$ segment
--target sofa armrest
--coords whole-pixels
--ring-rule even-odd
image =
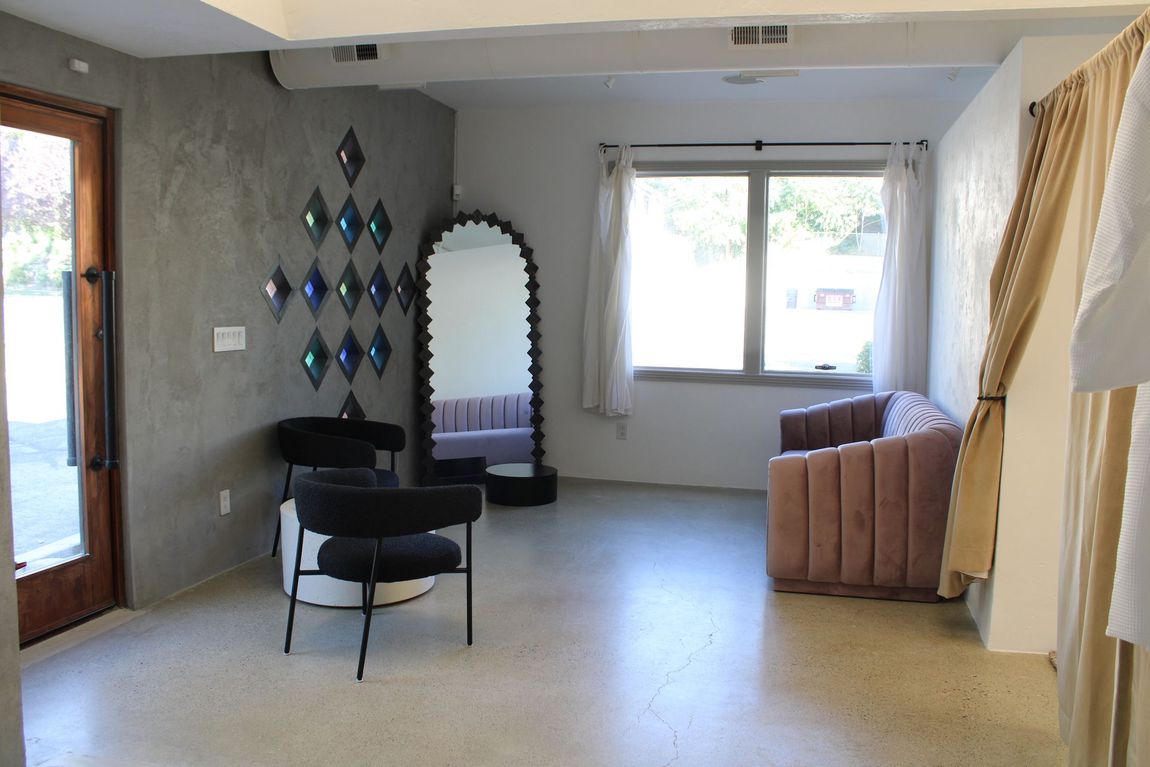
[[[867,586],[937,588],[948,502],[956,455],[945,435],[929,430],[902,437],[889,437],[814,450],[804,455],[785,455],[771,459],[768,469],[768,504],[767,571],[774,578]]]

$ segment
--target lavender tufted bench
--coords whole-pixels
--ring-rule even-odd
[[[434,447],[433,456],[438,460],[478,457],[485,457],[487,465],[527,462],[532,462],[531,394],[519,393],[480,397],[433,400]]]
[[[780,413],[783,454],[769,461],[767,568],[775,590],[935,602],[950,493],[962,431],[925,397],[911,392],[883,392]]]

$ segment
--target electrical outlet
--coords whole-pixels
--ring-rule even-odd
[[[246,326],[230,326],[228,327],[214,327],[213,350],[215,352],[237,351],[246,350]]]
[[[621,440],[626,440],[628,437],[628,423],[621,421],[616,423],[616,439]]]
[[[220,516],[224,516],[230,514],[231,510],[230,499],[230,489],[226,489],[219,492],[219,512]]]

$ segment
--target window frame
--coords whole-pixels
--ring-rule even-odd
[[[869,390],[872,386],[872,375],[857,373],[764,371],[765,309],[767,241],[767,208],[768,182],[771,176],[782,175],[790,176],[881,177],[886,163],[878,160],[836,160],[796,161],[765,160],[751,162],[729,161],[635,161],[634,168],[638,177],[743,176],[748,179],[747,237],[744,324],[743,370],[718,370],[690,368],[634,367],[636,380],[671,381]]]

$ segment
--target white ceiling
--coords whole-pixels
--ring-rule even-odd
[[[135,56],[154,57],[325,46],[337,41],[398,42],[634,30],[717,27],[741,23],[795,23],[999,19],[1080,18],[1088,16],[1133,16],[1145,9],[1145,0],[774,0],[770,5],[754,0],[582,0],[576,4],[535,0],[487,0],[475,4],[455,0],[203,0],[0,0],[0,10]]]
[[[631,102],[786,101],[809,100],[970,100],[1021,35],[1118,31],[1143,7],[1107,0],[775,0],[772,19],[837,21],[799,29],[799,43],[788,53],[727,52],[718,9],[745,22],[749,11],[763,8],[757,0],[587,0],[575,11],[538,0],[492,0],[464,7],[455,0],[211,0],[0,0],[0,10],[135,56],[152,57],[245,51],[284,51],[296,64],[295,82],[277,68],[277,75],[287,87],[329,87],[338,85],[424,83],[428,95],[454,108]],[[328,45],[340,35],[354,35],[349,41],[390,43],[376,68],[359,67],[360,81],[346,79],[355,70],[333,67]],[[793,67],[803,70],[798,78],[773,78],[760,85],[728,86],[720,77],[737,72],[742,61],[759,63],[746,69]],[[505,21],[519,19],[521,26],[485,27],[474,16],[476,9],[498,10]],[[390,12],[406,14],[403,31],[388,33],[383,23]],[[694,27],[684,17],[654,19],[656,8],[692,15]],[[610,90],[602,83],[610,71],[617,75]],[[636,21],[619,22],[620,14],[631,10]],[[461,9],[454,16],[442,9],[453,5]],[[1042,3],[1061,6],[1039,10]]]
[[[510,107],[637,102],[655,103],[733,101],[951,100],[967,102],[973,98],[993,73],[995,67],[967,67],[956,70],[946,67],[861,69],[814,69],[801,71],[799,76],[771,78],[757,85],[731,85],[722,81],[723,72],[636,74],[615,76],[612,88],[606,88],[604,76],[549,77],[430,83],[423,90],[433,98],[456,109],[488,107]]]

